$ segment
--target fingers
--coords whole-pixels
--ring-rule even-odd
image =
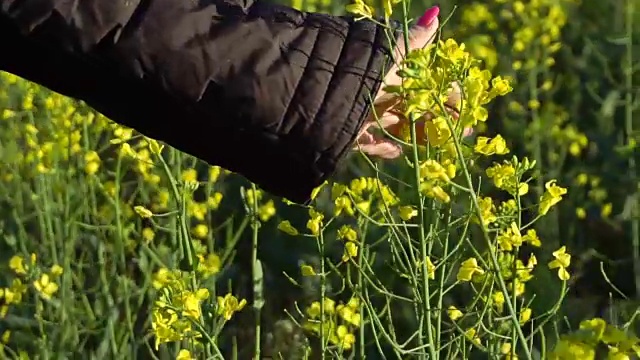
[[[445,105],[452,114],[453,116],[457,118],[459,114],[460,110],[460,104],[462,95],[460,86],[458,82],[453,82],[451,85],[451,91],[449,94],[447,101]]]
[[[371,156],[376,156],[385,159],[393,159],[398,157],[401,155],[402,151],[401,147],[390,140],[386,139],[377,138],[373,137],[371,143],[358,145],[358,148],[365,153]]]
[[[373,111],[377,114],[382,114],[379,119],[379,123],[374,119],[369,120],[360,132],[355,148],[360,150],[369,155],[387,159],[397,158],[402,152],[402,148],[391,140],[381,138],[368,131],[372,127],[384,127],[393,135],[400,132],[404,121],[400,115],[391,111],[398,103],[399,99],[384,92],[382,86],[377,95]],[[427,10],[408,34],[409,43],[408,50],[421,49],[434,41],[439,27],[439,7],[435,6]],[[384,80],[385,85],[400,85],[402,80],[397,74],[398,68],[397,63],[401,62],[405,54],[405,47],[404,36],[397,41],[394,57],[395,61]],[[418,125],[420,134],[424,133],[424,122]],[[458,102],[455,95],[452,99],[454,104]]]

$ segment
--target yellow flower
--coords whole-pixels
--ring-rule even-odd
[[[567,193],[567,189],[555,185],[556,180],[550,180],[545,184],[546,192],[542,195],[540,199],[539,210],[539,215],[546,215],[552,206],[553,206],[562,200],[562,196]]]
[[[56,277],[62,275],[64,270],[62,267],[57,264],[54,264],[51,268],[51,272],[50,270],[51,276]]]
[[[562,246],[561,248],[557,250],[552,253],[555,259],[551,261],[548,265],[549,269],[558,269],[558,276],[561,280],[565,281],[569,280],[570,276],[569,272],[567,271],[567,267],[570,265],[571,255],[566,252],[566,246]]]
[[[89,151],[85,156],[84,158],[85,162],[85,171],[88,175],[92,175],[96,173],[98,171],[100,164],[101,159],[97,153],[97,152],[93,151]]]
[[[497,308],[499,312],[502,312],[504,307],[505,299],[503,292],[498,290],[499,291],[494,292],[491,297],[492,299],[493,305]]]
[[[151,242],[155,237],[155,233],[152,228],[146,227],[142,230],[142,237],[147,244]]]
[[[344,252],[342,258],[342,262],[346,262],[351,258],[355,258],[358,254],[358,245],[354,242],[349,241],[345,243]]]
[[[299,233],[292,225],[289,220],[286,220],[281,222],[278,226],[278,229],[289,235],[294,236],[298,235]]]
[[[300,268],[302,276],[306,276],[305,277],[309,276],[313,276],[317,275],[317,274],[311,265],[302,265]]]
[[[189,317],[193,319],[199,319],[201,315],[201,302],[209,298],[209,291],[205,288],[201,288],[195,292],[186,292],[182,298],[182,302],[183,316]]]
[[[218,296],[217,301],[218,308],[217,309],[218,315],[222,315],[227,321],[230,320],[234,313],[241,311],[245,307],[247,303],[245,299],[243,299],[240,301],[234,296],[230,294],[227,294],[223,297]]]
[[[355,229],[354,229],[350,226],[347,225],[343,225],[338,231],[338,239],[341,239],[353,242],[357,242],[357,237],[358,235]]]
[[[260,219],[262,222],[266,222],[272,218],[276,213],[276,210],[275,205],[273,200],[269,200],[264,204],[259,207],[258,211],[258,215]]]
[[[353,208],[353,204],[350,198],[346,195],[339,195],[334,201],[335,208],[334,209],[334,214],[336,217],[340,215],[344,212],[350,216],[354,216],[355,212]]]
[[[164,147],[164,145],[162,145],[156,140],[148,138],[146,138],[147,142],[148,142],[150,151],[154,154],[156,155],[160,155]]]
[[[523,308],[525,309],[521,309],[519,317],[519,323],[522,325],[526,323],[530,320],[532,312],[533,311],[529,308]]]
[[[174,275],[169,269],[165,268],[160,268],[154,275],[153,277],[152,286],[157,290],[167,286],[174,278]]]
[[[465,331],[465,335],[469,341],[470,341],[478,345],[481,345],[481,340],[478,335],[476,330],[472,328],[469,329]]]
[[[153,217],[154,214],[148,209],[143,206],[136,206],[135,205],[134,210],[140,217],[145,218],[149,218]]]
[[[343,320],[352,325],[356,327],[359,327],[361,323],[361,315],[357,312],[359,308],[359,301],[357,298],[353,298],[345,305],[340,305],[336,307],[336,311]]]
[[[309,209],[309,214],[310,218],[307,223],[307,227],[311,232],[312,235],[318,235],[322,227],[322,222],[324,218],[323,214],[313,209]]]
[[[521,246],[523,242],[523,238],[517,225],[515,222],[512,222],[509,228],[505,231],[501,232],[497,239],[499,245],[501,250],[508,251],[513,250],[513,247],[517,247]]]
[[[495,138],[491,139],[487,137],[479,136],[476,144],[474,150],[478,153],[489,156],[494,154],[501,155],[508,154],[509,150],[504,139],[501,135],[497,135]]]
[[[178,354],[176,358],[176,360],[196,360],[196,359],[191,353],[189,350],[181,349]]]
[[[462,262],[456,278],[460,281],[470,281],[476,273],[480,275],[484,274],[484,270],[479,266],[475,258],[470,258]]]
[[[418,212],[414,207],[410,206],[400,206],[398,209],[400,218],[405,221],[407,221],[418,215]]]
[[[196,170],[194,169],[187,169],[183,171],[181,177],[184,182],[197,182],[198,174]]]
[[[561,339],[556,345],[549,357],[549,359],[553,360],[574,359],[595,360],[596,353],[595,349],[592,345],[576,340],[565,339]]]
[[[455,321],[459,319],[463,316],[463,313],[454,306],[449,306],[448,310],[447,311],[448,315],[451,319],[451,320]]]
[[[206,238],[209,232],[209,228],[204,224],[197,224],[192,231],[194,236],[197,238],[202,239]]]
[[[212,276],[216,274],[220,271],[221,267],[221,260],[219,256],[214,253],[209,253],[205,259],[203,255],[198,256],[200,260],[198,264],[198,271],[204,275],[202,276],[206,278]]]
[[[44,299],[50,299],[52,295],[58,291],[58,285],[50,279],[49,274],[42,274],[40,278],[32,283],[36,289]]]
[[[426,121],[424,129],[425,130],[427,139],[429,144],[435,147],[439,147],[445,143],[451,138],[452,134],[446,120],[443,116],[440,116],[435,118],[430,121]]]
[[[362,0],[355,0],[354,3],[346,6],[346,10],[351,13],[357,16],[357,19],[371,18],[374,14],[374,8],[370,5],[366,3]]]
[[[10,259],[9,264],[9,268],[19,275],[26,275],[29,268],[29,267],[25,265],[23,256],[15,255]]]
[[[584,186],[588,183],[589,177],[586,173],[579,173],[575,180],[576,184],[580,186]]]
[[[218,209],[222,200],[223,196],[223,194],[219,192],[217,192],[207,198],[207,204],[209,208],[209,209],[214,210]]]
[[[313,190],[310,197],[311,200],[315,200],[318,195],[323,188],[328,182],[329,181],[326,181],[324,182]]]
[[[527,242],[531,245],[536,247],[540,247],[541,245],[541,241],[539,238],[535,229],[529,229],[526,234],[523,238],[523,240]]]
[[[502,344],[500,348],[500,353],[504,355],[507,355],[511,353],[512,351],[512,345],[510,342],[506,342]]]
[[[339,325],[336,331],[336,334],[339,340],[338,345],[343,346],[341,347],[345,350],[350,350],[353,346],[355,343],[355,335],[354,335],[350,332],[349,331],[347,327],[343,325]]]
[[[428,278],[433,280],[434,278],[435,280],[435,272],[436,268],[434,264],[432,262],[429,256],[426,256],[425,259],[426,259],[426,263]],[[416,265],[417,268],[420,269],[422,268],[423,264],[421,261],[418,261]]]
[[[489,197],[483,197],[478,199],[478,203],[481,213],[484,227],[490,225],[488,224],[494,223],[497,219],[495,212],[495,206],[493,203],[493,199]],[[477,220],[477,218],[473,220]]]

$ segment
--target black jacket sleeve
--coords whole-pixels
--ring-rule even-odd
[[[351,148],[369,110],[369,96],[378,90],[390,54],[387,38],[382,28],[369,21],[355,21],[351,18],[307,13],[264,2],[246,0],[0,0],[0,69],[45,86],[64,95],[82,100],[111,119],[208,162],[241,174],[268,191],[298,202],[307,201],[313,188],[320,184],[335,171],[337,165]]]

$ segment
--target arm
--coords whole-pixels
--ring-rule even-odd
[[[80,99],[113,120],[208,162],[241,174],[268,191],[298,202],[307,202],[312,190],[333,174],[337,165],[352,147],[369,111],[369,94],[375,94],[383,77],[383,68],[390,55],[384,30],[372,23],[349,18],[307,13],[271,4],[249,0],[0,0],[0,68],[68,96]]]

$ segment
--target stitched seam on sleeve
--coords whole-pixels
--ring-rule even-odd
[[[353,116],[360,99],[363,95],[363,89],[368,82],[368,75],[370,74],[373,63],[377,56],[376,52],[378,51],[375,47],[379,31],[380,31],[378,26],[376,26],[371,41],[374,46],[372,46],[367,65],[362,77],[356,96],[348,113],[348,117],[340,131],[338,140],[342,140],[346,137],[356,137],[358,132],[359,126],[363,119],[361,114],[360,118],[356,119],[356,128],[353,134],[349,134],[347,128],[351,125]],[[337,158],[341,158],[345,152],[349,150],[350,146],[346,146],[337,154]],[[337,141],[338,145],[342,143],[342,141]],[[366,114],[366,110],[362,112]],[[352,142],[349,139],[348,143]]]
[[[365,91],[369,91],[365,85],[370,82],[372,83],[371,90],[373,97],[378,90],[385,75],[381,73],[376,80],[370,80],[368,76],[371,72],[375,62],[380,56],[384,57],[384,47],[376,48],[375,45],[379,43],[379,36],[381,29],[377,26],[372,40],[374,45],[359,87],[356,97],[348,114],[347,120],[340,132],[340,137],[336,139],[336,143],[343,148],[332,157],[331,151],[335,151],[335,148],[329,148],[321,154],[323,160],[328,160],[332,162],[331,167],[336,166],[339,161],[350,151],[351,147],[349,144],[353,142],[357,136],[358,130],[361,126],[366,115],[373,109],[367,106],[360,114],[357,119],[353,119],[355,115],[357,105],[361,97],[366,96]],[[357,125],[355,131],[351,134],[347,131],[347,127],[355,121]],[[323,178],[332,175],[325,169],[320,169]],[[386,62],[383,57],[383,62]]]
[[[327,88],[323,93],[322,100],[317,110],[312,117],[312,124],[310,128],[310,134],[312,134],[322,125],[317,122],[318,115],[322,113],[325,109],[327,105],[327,98],[329,93],[335,90],[336,82],[336,71],[342,66],[340,66],[343,61],[343,56],[346,49],[352,33],[351,29],[354,23],[353,22],[348,25],[345,38],[341,45],[340,51],[335,65],[333,71],[331,78],[328,83]],[[320,171],[317,167],[317,162],[322,155],[322,151],[316,149],[316,155],[315,164],[316,170]]]
[[[303,79],[307,76],[309,69],[309,64],[311,60],[316,52],[318,47],[318,39],[320,35],[320,29],[316,27],[315,32],[315,37],[312,49],[308,57],[302,73],[297,80],[296,84],[286,105],[284,114],[280,119],[276,128],[275,132],[279,134],[283,125],[285,120],[291,116],[291,106],[293,101],[296,97],[299,87]],[[306,36],[303,33],[302,36]]]

